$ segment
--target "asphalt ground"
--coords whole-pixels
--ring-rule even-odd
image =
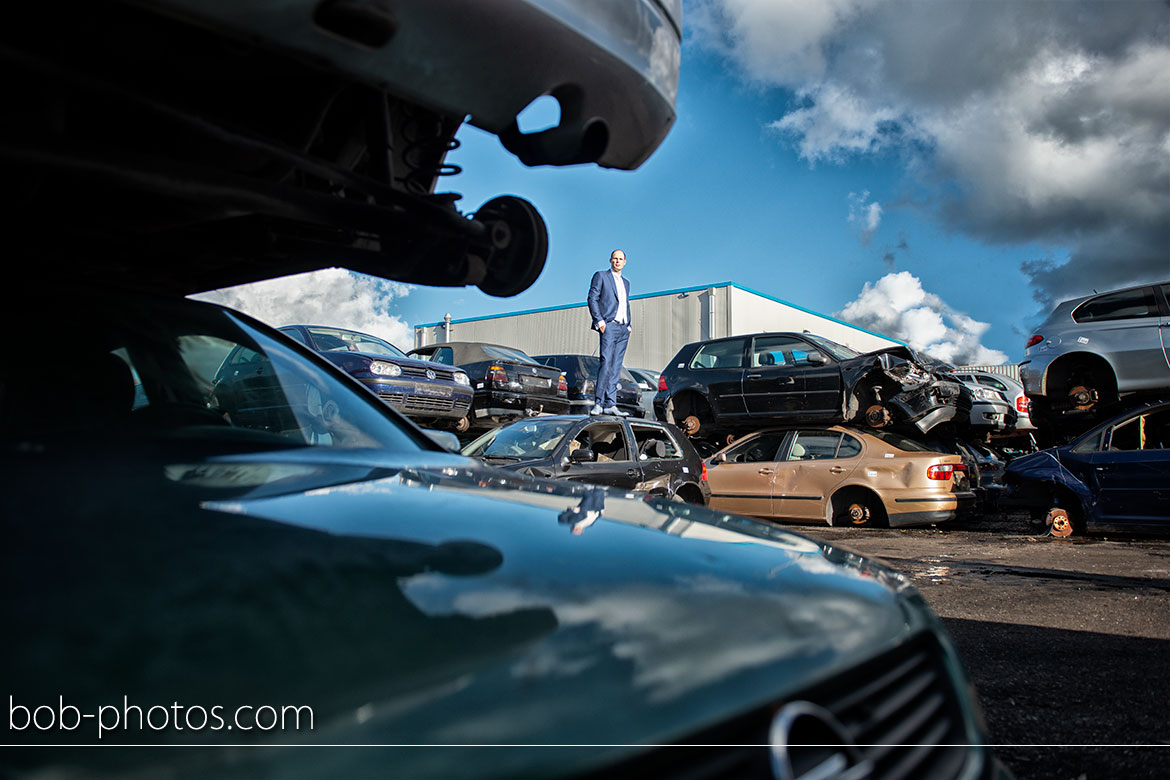
[[[980,698],[995,751],[1020,780],[1102,780],[1170,777],[1170,720],[1165,716],[1170,694],[1170,538],[1103,536],[1061,539],[1040,535],[1023,516],[989,515],[937,527],[908,529],[859,529],[804,525],[787,526],[818,539],[880,559],[910,577],[954,637]]]

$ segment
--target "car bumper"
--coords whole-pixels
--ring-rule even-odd
[[[473,390],[461,386],[437,387],[431,383],[406,380],[383,381],[363,378],[359,380],[382,401],[397,411],[412,418],[435,419],[459,419],[466,415],[473,401]]]
[[[1013,408],[1007,404],[1000,404],[977,401],[972,406],[969,418],[971,427],[984,430],[999,431],[1012,427],[1016,419],[1016,414]]]
[[[540,414],[568,414],[570,408],[568,399],[555,397],[493,391],[475,397],[470,415],[475,420],[492,417],[501,417],[505,418],[529,416]]]
[[[344,31],[325,34],[313,23],[316,0],[267,3],[208,3],[203,0],[164,0],[159,4],[174,15],[195,17],[209,28],[225,28],[246,39],[260,39],[271,47],[290,51],[359,82],[376,85],[451,116],[471,116],[471,123],[496,135],[506,134],[515,119],[535,98],[550,94],[562,101],[562,117],[578,117],[545,134],[535,133],[513,139],[514,152],[529,164],[560,164],[595,161],[605,167],[636,169],[662,141],[674,121],[681,46],[681,19],[654,0],[631,1],[629,9],[590,0],[529,0],[523,3],[394,2],[393,13],[370,10],[366,17],[383,16],[390,34],[386,40],[367,44],[344,37]],[[443,52],[443,66],[438,77],[434,52]],[[577,150],[588,159],[578,159],[564,149]],[[589,142],[601,133],[604,145]]]
[[[890,527],[897,527],[935,524],[949,521],[972,510],[975,504],[975,495],[968,491],[937,496],[909,496],[896,498],[893,506],[887,514]]]

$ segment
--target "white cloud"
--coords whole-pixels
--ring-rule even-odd
[[[897,151],[925,197],[917,201],[951,227],[988,242],[1041,243],[1069,248],[1068,260],[1057,272],[1043,263],[1026,265],[1040,298],[1165,276],[1170,217],[1170,113],[1170,6],[1147,0],[948,0],[697,0],[688,10],[693,42],[725,55],[746,82],[790,89],[796,102],[767,126],[784,134],[810,163],[837,162],[858,156]]]
[[[850,192],[848,221],[858,232],[862,244],[868,246],[881,223],[883,208],[878,202],[869,202],[869,192],[864,190],[861,194]]]
[[[840,319],[903,341],[915,349],[926,353],[940,360],[957,365],[997,365],[1007,362],[1008,357],[1005,353],[985,347],[980,343],[989,326],[951,308],[938,296],[924,290],[919,279],[910,273],[903,271],[885,275],[876,282],[866,283],[858,297],[834,315]]]
[[[413,328],[399,317],[390,313],[392,302],[409,294],[412,288],[408,285],[334,268],[295,275],[201,293],[191,297],[228,306],[244,312],[274,327],[292,324],[328,325],[356,330],[386,339],[405,351],[414,346]]]

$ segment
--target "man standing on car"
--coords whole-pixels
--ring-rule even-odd
[[[588,296],[588,306],[592,319],[592,328],[600,333],[600,365],[595,387],[595,403],[590,411],[591,415],[608,414],[622,416],[629,416],[617,407],[617,385],[631,330],[631,315],[629,303],[630,282],[622,277],[622,270],[626,262],[624,251],[619,249],[612,252],[609,259],[611,271],[598,271],[593,275]]]

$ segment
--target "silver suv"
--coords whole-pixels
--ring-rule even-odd
[[[1055,412],[1085,410],[1117,400],[1123,394],[1170,388],[1170,281],[1112,291],[1062,302],[1028,340],[1020,372],[1026,393],[1037,405]]]

